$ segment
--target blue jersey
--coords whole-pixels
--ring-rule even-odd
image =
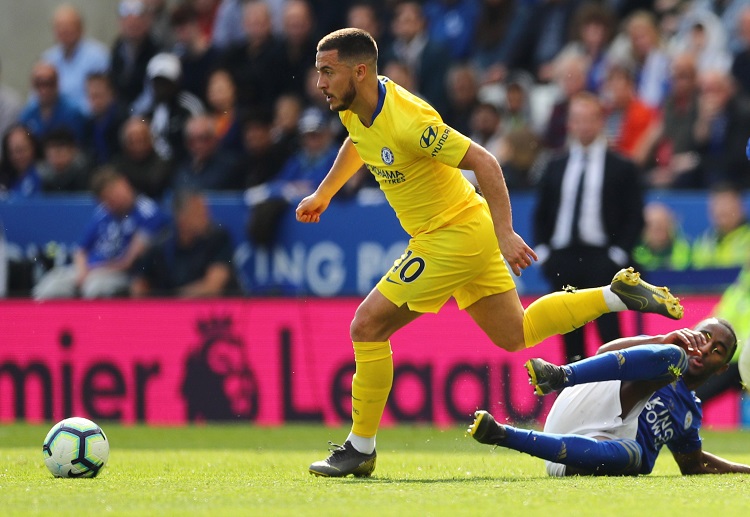
[[[666,445],[673,453],[688,453],[702,449],[701,439],[699,433],[702,421],[702,409],[700,401],[686,385],[681,377],[676,383],[670,384],[655,392],[639,416],[638,429],[636,440],[642,446],[642,463],[641,474],[647,474],[651,472],[662,446]]]
[[[125,217],[116,217],[112,214],[101,204],[96,208],[93,221],[89,225],[82,239],[79,243],[80,247],[86,251],[89,265],[94,265],[118,259],[124,255],[135,235],[140,234],[149,239],[165,227],[168,219],[155,202],[146,196],[138,195],[131,211]]]

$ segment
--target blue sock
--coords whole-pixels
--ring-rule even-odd
[[[687,354],[683,349],[675,345],[640,345],[630,348],[601,354],[567,365],[563,366],[567,378],[565,386],[611,380],[635,381],[640,380],[672,380],[677,377],[676,371],[683,372],[687,369]]]
[[[634,440],[611,440],[599,441],[588,437],[577,435],[564,435],[534,431],[516,428],[505,425],[506,437],[503,441],[502,446],[553,462],[576,467],[596,474],[633,475],[640,471],[642,450],[639,444]]]

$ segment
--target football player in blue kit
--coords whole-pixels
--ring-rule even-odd
[[[517,450],[546,460],[547,472],[550,476],[583,475],[635,475],[651,473],[662,446],[668,447],[683,474],[750,473],[750,466],[731,462],[703,450],[699,432],[702,422],[701,403],[693,391],[710,377],[723,372],[736,350],[737,338],[732,325],[724,319],[710,318],[700,322],[692,329],[683,328],[663,335],[622,338],[603,345],[595,356],[569,365],[557,366],[540,359],[531,359],[526,364],[530,382],[539,396],[561,390],[548,415],[543,433],[500,424],[487,411],[477,411],[469,432],[478,442]]]

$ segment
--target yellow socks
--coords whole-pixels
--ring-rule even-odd
[[[564,334],[576,329],[606,313],[612,312],[605,301],[605,297],[602,288],[595,288],[591,289],[583,289],[570,292],[557,292],[541,297],[528,306],[525,311],[523,321],[524,341],[527,348],[538,344],[548,337],[559,334]]]
[[[377,432],[380,422],[393,381],[393,369],[392,352],[389,341],[383,342],[353,342],[356,366],[356,371],[352,381],[352,416],[353,422],[352,433],[361,437],[374,437]]]

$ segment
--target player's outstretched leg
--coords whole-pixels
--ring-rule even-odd
[[[556,463],[561,463],[594,474],[629,475],[637,474],[641,467],[642,448],[635,440],[608,440],[600,441],[585,436],[573,435],[564,435],[527,430],[500,424],[485,410],[475,411],[475,418],[468,431],[474,439],[483,444],[502,446]]]
[[[611,291],[617,295],[630,310],[655,313],[677,320],[683,318],[684,310],[678,299],[672,295],[667,287],[656,287],[646,282],[640,278],[640,274],[630,267],[621,270],[614,277],[611,283]]]
[[[639,273],[630,268],[622,270],[615,275],[610,285],[596,288],[578,289],[571,287],[541,297],[528,306],[524,312],[523,321],[524,344],[527,348],[540,343],[548,337],[559,334],[564,334],[580,327],[606,313],[633,310],[641,312],[660,314],[673,319],[680,319],[683,314],[683,308],[678,299],[672,295],[667,287],[655,287],[642,280]]]
[[[541,396],[573,385],[611,380],[632,381],[650,380],[671,382],[681,375],[688,367],[688,357],[686,351],[675,345],[641,345],[596,355],[575,363],[559,366],[538,358],[531,359],[524,364],[529,376],[529,382],[534,388],[536,394]]]
[[[314,475],[326,477],[343,477],[351,474],[357,477],[369,477],[375,469],[377,455],[375,450],[370,454],[361,453],[352,446],[351,442],[347,441],[342,445],[337,445],[329,442],[331,453],[329,457],[324,460],[315,462],[309,466],[309,472]]]

